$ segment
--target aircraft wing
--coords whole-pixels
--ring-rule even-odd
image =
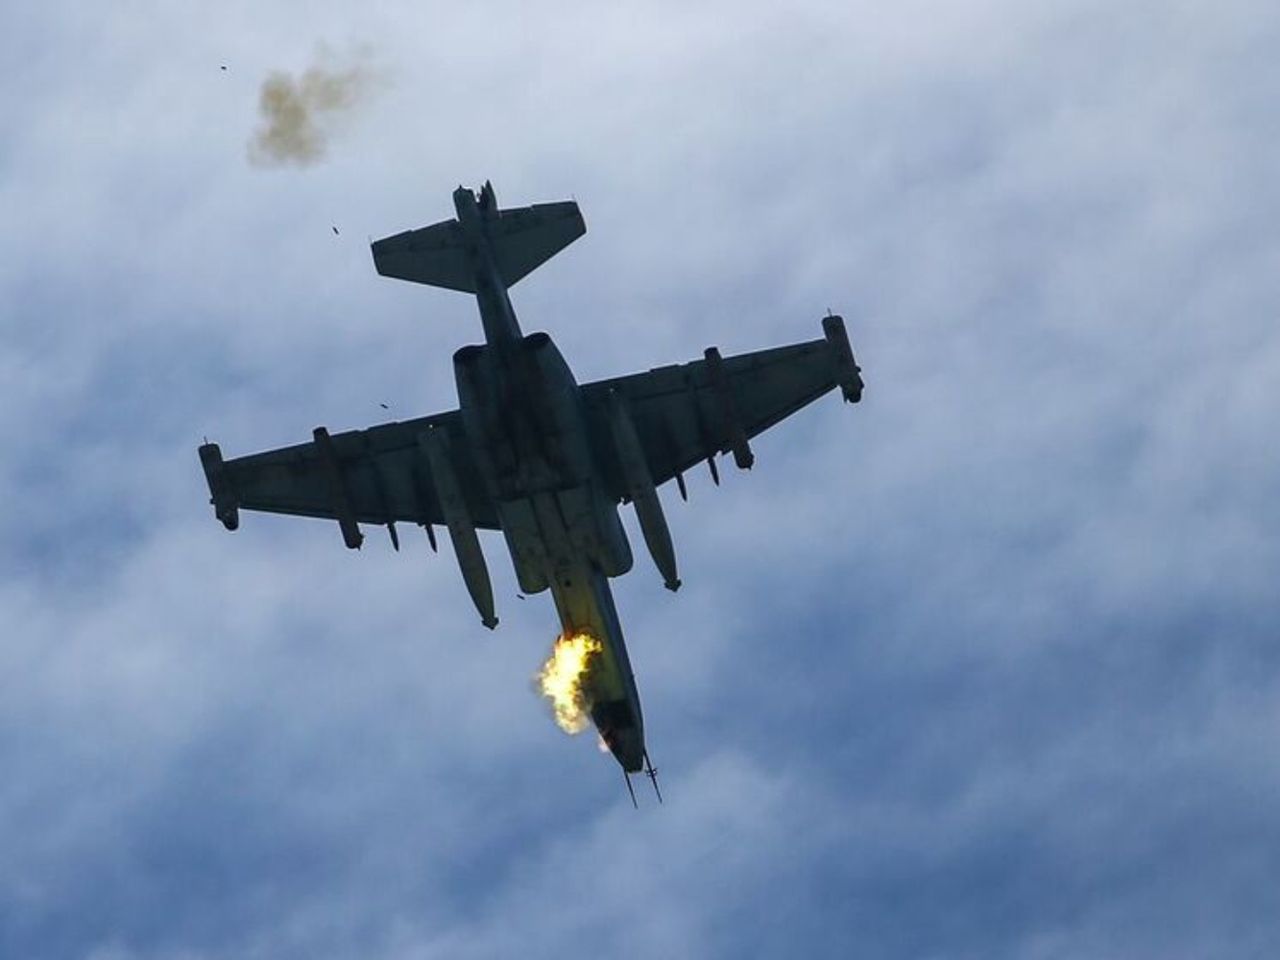
[[[283,514],[339,520],[349,547],[359,544],[356,523],[387,524],[402,521],[424,524],[445,524],[436,483],[418,437],[433,428],[446,434],[451,462],[475,527],[499,529],[496,510],[484,491],[464,442],[460,415],[453,412],[330,435],[318,427],[312,441],[224,461],[216,444],[204,444],[199,450],[217,515],[231,530],[238,524],[237,508]]]
[[[732,453],[739,467],[749,467],[754,459],[747,441],[838,386],[842,388],[846,401],[858,402],[863,384],[839,318],[825,320],[826,338],[722,358],[714,347],[700,360],[584,385],[583,390],[597,451],[615,452],[609,416],[609,397],[612,392],[620,393],[636,429],[655,486],[718,454]],[[617,500],[625,496],[626,486],[617,456],[601,456],[606,483]]]

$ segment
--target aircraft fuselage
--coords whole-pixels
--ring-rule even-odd
[[[486,336],[485,344],[462,347],[453,358],[460,410],[471,457],[497,511],[521,590],[529,595],[551,590],[564,634],[589,633],[603,645],[584,683],[594,724],[620,764],[629,772],[642,770],[645,750],[640,702],[608,580],[629,571],[634,561],[617,507],[604,488],[577,381],[547,333],[522,334],[485,236],[486,193],[478,205],[469,189],[454,194],[459,220],[471,244],[477,299]],[[494,623],[491,607],[480,612]]]

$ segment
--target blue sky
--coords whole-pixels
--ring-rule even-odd
[[[0,495],[0,956],[24,960],[182,960],[616,955],[940,958],[1273,957],[1280,942],[1280,646],[1280,447],[1273,440],[1280,399],[1279,15],[1259,3],[973,3],[623,4],[351,5],[48,5],[11,12],[0,36],[0,245]],[[233,537],[213,520],[194,448],[206,434],[231,456],[305,439],[316,424],[342,430],[454,406],[449,356],[480,333],[468,298],[376,277],[366,240],[450,216],[449,191],[488,178],[508,205],[577,197],[589,234],[513,290],[525,330],[550,330],[581,379],[815,337],[827,307],[845,314],[869,387],[859,408],[828,397],[756,442],[757,468],[691,477],[689,505],[663,491],[685,587],[664,592],[628,511],[637,568],[614,585],[668,802],[632,810],[613,761],[556,729],[530,683],[557,629],[548,598],[521,600],[499,539],[485,539],[502,625],[492,635],[478,624],[446,542],[436,557],[413,535],[398,555],[375,529],[361,552],[344,551],[334,525],[249,515]],[[333,131],[323,163],[265,170],[248,164],[260,85],[271,71],[301,72],[325,50],[370,64],[378,82]]]

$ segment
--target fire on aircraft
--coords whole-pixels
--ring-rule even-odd
[[[592,700],[591,685],[593,669],[603,648],[599,640],[586,632],[572,635],[563,635],[556,640],[551,654],[539,672],[537,679],[539,691],[551,704],[556,724],[566,733],[575,734],[585,731],[590,721],[589,713]]]
[[[727,357],[709,346],[700,360],[580,385],[548,333],[523,334],[508,295],[509,287],[585,233],[585,223],[574,201],[500,210],[490,183],[476,193],[460,186],[453,194],[456,217],[373,242],[373,262],[380,275],[474,294],[478,303],[485,343],[463,346],[452,358],[460,405],[457,410],[334,434],[318,426],[309,442],[226,460],[214,442],[198,448],[216,517],[230,530],[238,529],[240,509],[335,519],[347,548],[361,548],[361,525],[384,525],[394,548],[399,550],[398,522],[421,525],[434,549],[436,526],[447,528],[466,587],[486,628],[498,625],[492,587],[477,530],[502,531],[522,596],[550,592],[560,620],[561,638],[539,681],[555,692],[557,722],[567,729],[592,724],[626,775],[643,770],[658,787],[645,742],[639,696],[609,582],[632,569],[631,549],[619,516],[619,505],[631,503],[653,563],[668,590],[680,588],[675,552],[657,489],[672,479],[687,500],[684,472],[704,461],[718,485],[717,455],[731,454],[737,467],[749,470],[754,461],[750,439],[836,387],[852,403],[860,401],[864,385],[841,318],[827,314],[818,339]]]

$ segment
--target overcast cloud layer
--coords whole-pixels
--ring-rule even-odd
[[[617,956],[976,958],[1264,958],[1280,950],[1280,444],[1275,441],[1280,401],[1280,15],[1267,3],[973,3],[571,4],[310,4],[305,19],[250,3],[22,7],[0,32],[0,245],[0,956],[17,960],[187,960]],[[632,810],[613,760],[557,731],[529,684],[557,629],[547,596],[521,601],[499,538],[485,539],[503,624],[493,635],[479,626],[446,543],[437,557],[415,536],[395,555],[377,529],[357,554],[331,524],[249,515],[231,537],[213,519],[194,449],[206,434],[230,457],[340,429],[453,407],[450,354],[481,335],[468,298],[376,277],[366,241],[450,216],[450,190],[490,178],[507,206],[577,197],[590,232],[512,293],[526,330],[549,329],[581,379],[814,337],[826,308],[844,313],[869,386],[858,408],[829,397],[756,442],[757,468],[690,478],[691,504],[663,491],[686,587],[664,592],[628,511],[637,569],[615,586],[668,803]],[[304,71],[319,49],[371,51],[383,81],[308,169],[256,169],[245,160],[265,77]]]

